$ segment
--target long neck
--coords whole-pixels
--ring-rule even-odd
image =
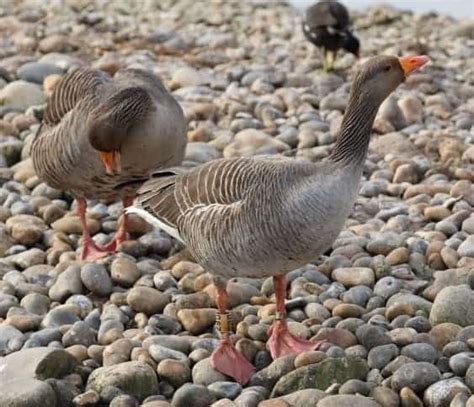
[[[373,123],[379,106],[372,101],[363,99],[362,95],[355,91],[351,95],[350,100],[343,119],[340,132],[334,149],[330,157],[331,160],[345,165],[362,165],[366,157]]]

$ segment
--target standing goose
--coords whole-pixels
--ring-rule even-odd
[[[332,69],[338,50],[342,48],[358,57],[360,45],[359,41],[352,33],[350,29],[350,19],[349,14],[345,6],[335,1],[322,0],[307,9],[305,15],[303,23],[303,32],[308,40],[318,47],[323,48],[323,67],[326,72]]]
[[[273,276],[276,304],[276,319],[269,332],[270,336],[267,344],[273,358],[316,348],[318,344],[294,336],[289,332],[285,319],[286,273],[315,260],[331,246],[343,227],[356,199],[373,123],[380,104],[411,72],[425,64],[429,60],[423,56],[401,58],[382,56],[373,58],[363,65],[354,79],[349,102],[335,147],[329,158],[323,162],[315,163],[280,157],[259,157],[215,160],[182,174],[172,171],[158,173],[139,189],[136,204],[127,211],[136,213],[183,242],[198,262],[213,275],[217,291],[218,323],[221,339],[219,346],[211,356],[211,363],[218,370],[244,384],[254,372],[253,366],[235,349],[229,337],[226,283],[232,277],[247,277],[260,278]]]
[[[41,126],[32,145],[31,153],[35,170],[38,176],[52,187],[70,192],[76,198],[83,234],[82,259],[97,259],[116,249],[117,245],[126,238],[127,220],[125,215],[113,240],[103,248],[95,245],[88,231],[86,221],[86,199],[122,199],[124,207],[129,206],[140,183],[128,182],[127,186],[121,186],[124,182],[145,177],[153,170],[179,164],[183,158],[186,140],[186,121],[181,108],[157,77],[150,73],[135,69],[126,69],[118,72],[113,79],[101,71],[90,68],[80,68],[64,76],[55,89],[47,106]]]

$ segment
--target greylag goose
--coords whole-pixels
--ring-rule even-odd
[[[333,151],[327,160],[317,163],[281,157],[264,157],[221,159],[207,163],[186,173],[170,170],[156,174],[139,189],[135,205],[127,210],[136,213],[184,243],[197,261],[213,275],[217,290],[218,324],[221,340],[211,356],[211,363],[218,370],[245,384],[255,369],[234,347],[229,337],[226,284],[227,280],[234,277],[273,278],[276,301],[276,318],[269,332],[270,336],[267,345],[273,358],[316,348],[319,344],[293,336],[289,331],[285,319],[286,273],[313,261],[328,250],[342,229],[356,199],[373,123],[380,104],[413,71],[429,61],[423,56],[398,58],[389,56],[379,56],[371,59],[362,66],[355,77],[340,133]]]
[[[67,191],[75,197],[83,231],[83,243],[81,258],[89,260],[99,258],[114,250],[126,238],[127,216],[123,216],[114,239],[105,247],[96,246],[88,231],[86,221],[86,199],[122,199],[124,207],[129,206],[140,183],[129,182],[125,187],[120,187],[124,182],[148,176],[152,170],[179,164],[184,156],[187,124],[181,108],[157,77],[150,73],[135,69],[127,69],[120,71],[112,78],[103,72],[90,68],[80,68],[64,76],[56,87],[46,108],[41,126],[33,142],[31,153],[36,174],[51,187]]]
[[[360,45],[359,40],[351,33],[349,14],[345,6],[336,1],[331,1],[323,0],[307,8],[303,23],[303,32],[307,39],[316,46],[323,49],[323,67],[326,72],[332,69],[338,50],[343,49],[353,54],[358,57]]]

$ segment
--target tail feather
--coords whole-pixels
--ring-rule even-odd
[[[132,213],[138,215],[153,226],[160,229],[164,231],[171,236],[182,243],[185,243],[181,237],[177,228],[154,216],[146,210],[137,205],[133,205],[125,209],[125,214],[130,214]]]

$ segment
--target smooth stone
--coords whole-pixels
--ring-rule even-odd
[[[355,395],[332,395],[324,398],[318,402],[317,406],[320,407],[380,407],[380,405],[375,401],[369,398],[361,396]]]
[[[434,347],[429,344],[425,343],[415,343],[402,347],[401,354],[410,358],[418,362],[426,362],[434,364],[438,358],[438,353]]]
[[[401,406],[404,407],[424,407],[422,402],[415,392],[410,388],[408,387],[403,387],[400,392],[400,396]]]
[[[207,386],[215,382],[228,381],[229,379],[227,376],[219,372],[211,366],[210,358],[206,358],[196,363],[192,369],[192,380],[194,384],[202,385]]]
[[[133,310],[144,313],[147,315],[151,315],[161,313],[166,305],[170,302],[170,293],[164,293],[151,287],[137,286],[130,290],[127,296],[127,302]]]
[[[101,264],[87,263],[81,269],[80,275],[82,282],[87,289],[93,293],[99,296],[104,297],[108,296],[112,292],[113,286],[112,281],[105,267]]]
[[[232,382],[216,382],[209,385],[208,388],[213,396],[217,399],[227,398],[232,400],[236,398],[240,394],[242,390],[242,386],[238,383]]]
[[[339,394],[359,394],[364,396],[368,396],[371,390],[371,386],[366,382],[361,380],[351,379],[346,382],[341,386],[339,390]]]
[[[63,69],[53,64],[47,63],[34,62],[30,62],[21,66],[17,71],[17,75],[19,79],[29,82],[32,82],[37,84],[42,85],[45,78],[50,75],[56,74],[60,75],[63,73]]]
[[[366,361],[362,359],[336,358],[328,358],[317,364],[304,366],[289,373],[282,377],[276,384],[272,392],[272,397],[276,397],[284,395],[306,388],[317,388],[321,390],[326,390],[333,382],[343,383],[351,379],[365,380],[367,374],[369,370]]]
[[[371,287],[374,285],[375,279],[373,270],[369,268],[359,267],[355,267],[347,268],[346,267],[335,269],[332,273],[332,279],[337,281],[347,287],[352,287],[360,285],[365,285]]]
[[[111,277],[114,282],[119,284],[125,287],[130,287],[140,278],[141,274],[136,264],[132,261],[128,259],[123,257],[119,257],[112,262],[111,267]]]
[[[302,389],[304,390],[299,390],[279,398],[280,400],[284,400],[287,403],[292,407],[307,407],[313,405],[317,405],[315,404],[328,395],[324,392],[317,389]]]
[[[471,311],[474,309],[474,292],[468,285],[461,285],[443,288],[436,297],[430,313],[430,323],[434,326],[444,322],[450,322],[464,327],[474,325],[474,312]]]
[[[339,346],[344,349],[355,345],[357,344],[357,338],[353,333],[348,331],[344,329],[338,328],[322,327],[318,332],[312,339],[314,341],[325,341],[333,344]]]
[[[372,391],[371,396],[376,401],[383,407],[399,407],[400,403],[400,398],[398,394],[390,388],[382,387],[375,387]]]
[[[153,394],[157,394],[158,390],[158,381],[154,370],[148,365],[144,363],[131,361],[111,366],[98,368],[91,373],[87,382],[86,390],[94,390],[100,394],[108,386],[113,386],[119,389],[125,393],[133,396],[140,401]]]
[[[467,396],[472,395],[469,389],[459,378],[450,378],[452,379],[442,380],[432,384],[425,390],[423,399],[426,406],[429,407],[440,407],[449,406],[449,404],[456,395],[461,393]]]
[[[2,385],[0,388],[0,405],[7,407],[44,407],[46,406],[55,407],[57,402],[56,395],[52,387],[46,382],[30,378],[12,378],[14,379],[2,381]]]
[[[0,360],[0,382],[5,382],[12,378],[19,379],[27,379],[31,378],[44,380],[50,378],[56,378],[61,377],[73,371],[77,363],[76,361],[67,351],[50,347],[34,347],[36,348],[24,349],[10,354]]]
[[[357,328],[356,335],[359,341],[369,352],[372,348],[383,345],[391,344],[392,340],[389,335],[385,332],[383,328],[374,325],[370,325],[366,324],[368,325],[363,325]]]
[[[414,362],[405,364],[395,371],[391,379],[391,387],[396,391],[400,391],[402,388],[407,387],[418,393],[424,391],[429,386],[440,379],[441,377],[439,370],[432,364],[425,362]]]
[[[474,257],[474,236],[468,236],[464,242],[458,247],[457,251],[460,257]]]
[[[143,341],[143,347],[148,350],[151,345],[156,344],[187,354],[189,353],[191,348],[191,344],[195,341],[195,338],[190,336],[166,335],[154,335],[147,338]]]
[[[187,357],[184,353],[174,350],[168,348],[160,345],[155,344],[148,347],[148,351],[154,360],[158,363],[166,359],[172,359],[182,361],[187,361]]]
[[[89,325],[82,321],[79,321],[74,323],[70,329],[65,333],[62,339],[62,342],[65,347],[80,344],[88,347],[96,343],[96,334],[92,328]]]
[[[174,393],[173,398],[171,403],[173,407],[187,407],[191,406],[196,407],[209,407],[215,400],[208,388],[202,385],[196,384],[187,383],[182,386]]]
[[[368,366],[371,368],[381,369],[387,365],[391,361],[399,355],[399,351],[397,346],[393,344],[388,344],[386,345],[382,345],[374,347],[369,351],[367,361],[368,359]]]
[[[412,305],[414,309],[424,311],[426,315],[429,315],[432,305],[432,303],[421,297],[410,293],[399,293],[390,297],[387,301],[386,306],[389,307],[398,304],[408,304]]]
[[[206,331],[214,325],[217,311],[213,308],[204,308],[202,309],[183,309],[179,311],[177,315],[178,319],[181,323],[185,329],[194,335],[198,335]]]
[[[45,97],[40,86],[22,80],[18,80],[9,83],[0,90],[0,104],[7,105],[23,111],[34,105],[39,105],[45,102]]]
[[[255,386],[261,386],[266,388],[270,391],[274,387],[278,380],[294,370],[295,364],[295,355],[281,357],[275,360],[269,365],[261,370],[257,372],[251,377],[250,381],[250,385]]]
[[[186,383],[191,381],[191,370],[187,363],[182,361],[170,359],[166,359],[161,361],[158,365],[157,370],[159,376],[161,380],[164,380],[171,384],[176,389],[180,387]]]
[[[82,294],[83,290],[83,287],[80,274],[82,273],[79,267],[75,265],[71,265],[59,275],[56,281],[49,291],[49,296],[52,300],[60,302],[64,302],[69,296],[76,294]]]
[[[451,369],[456,375],[461,376],[465,375],[470,365],[474,364],[474,352],[462,352],[457,354],[456,354],[449,359],[449,365]]]

